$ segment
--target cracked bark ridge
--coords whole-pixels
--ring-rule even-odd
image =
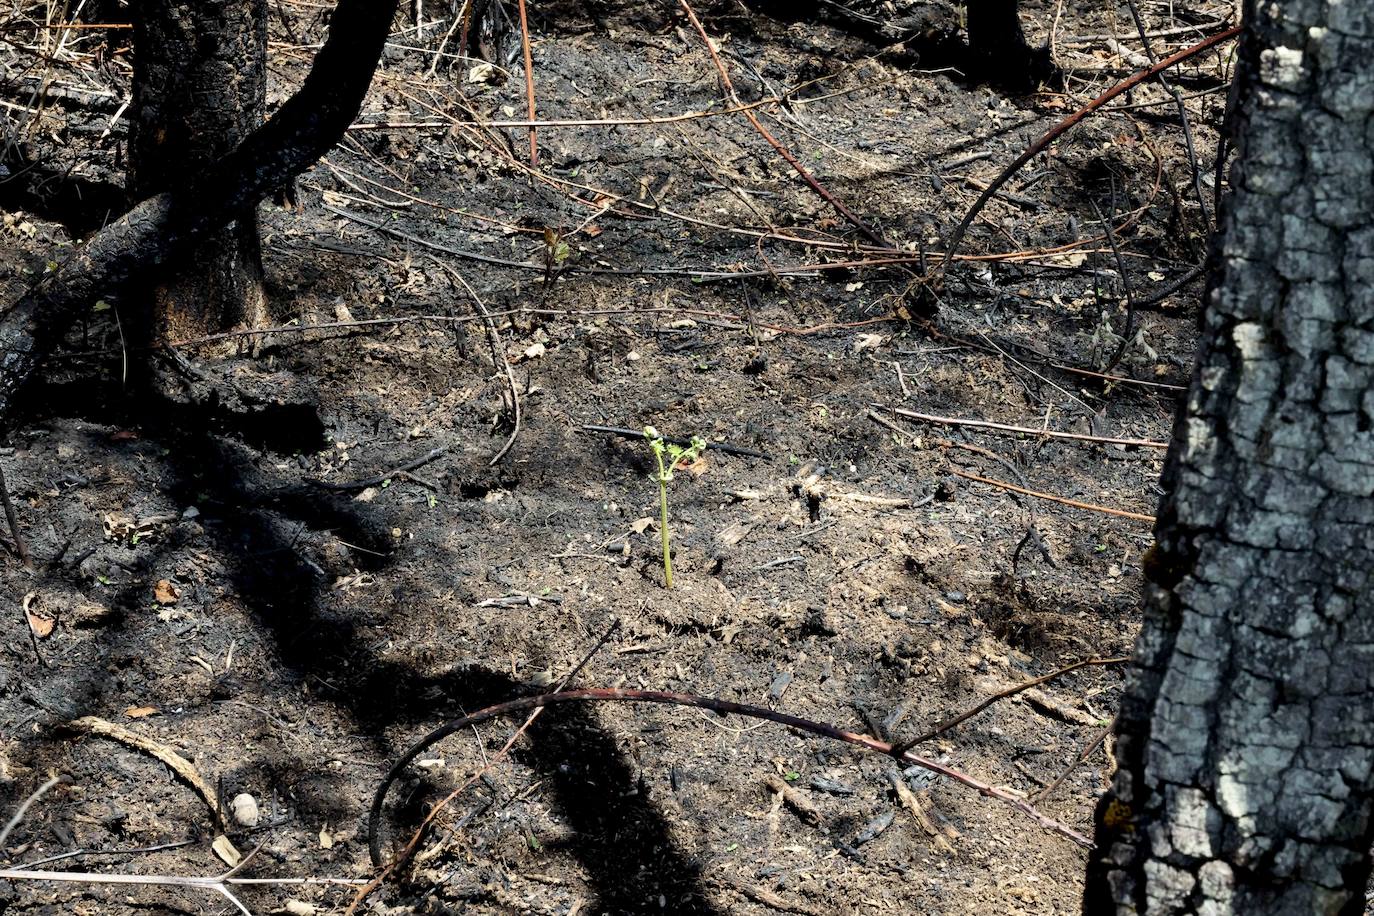
[[[1090,863],[1084,906],[1086,913],[1318,914],[1363,912],[1371,842],[1371,791],[1374,787],[1374,362],[1374,3],[1325,0],[1246,0],[1239,117],[1240,143],[1231,199],[1202,325],[1196,374],[1174,430],[1137,658],[1118,723],[1120,769],[1097,811],[1097,848]]]
[[[145,0],[133,6],[134,75],[128,186],[131,201],[143,200],[168,189],[176,175],[200,172],[234,149],[264,119],[267,0],[239,0],[207,3],[202,0]],[[190,251],[152,292],[151,311],[137,316],[135,339],[161,341],[261,325],[264,319],[264,289],[256,201]]]
[[[15,399],[76,318],[102,296],[115,296],[171,259],[189,251],[271,191],[305,169],[336,144],[360,109],[378,62],[396,10],[397,0],[340,0],[332,13],[329,35],[304,82],[269,121],[248,135],[232,152],[165,191],[142,202],[80,246],[0,314],[0,426],[11,420]]]

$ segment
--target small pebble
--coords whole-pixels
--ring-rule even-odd
[[[239,825],[250,828],[256,827],[260,821],[260,813],[257,801],[250,793],[240,793],[233,798],[230,805],[233,819]]]

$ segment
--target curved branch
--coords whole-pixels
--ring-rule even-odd
[[[1150,67],[1139,71],[1098,96],[1078,110],[1052,127],[1025,150],[990,183],[966,213],[951,235],[941,265],[942,270],[947,268],[967,230],[977,215],[987,203],[1016,172],[1063,134],[1109,101],[1178,64],[1239,35],[1242,27],[1236,26],[1215,34],[1158,62]]]
[[[1057,833],[1086,848],[1092,848],[1092,842],[1073,829],[1041,812],[1026,801],[1003,789],[984,782],[968,774],[877,739],[763,707],[683,693],[622,688],[587,688],[521,698],[490,706],[439,727],[411,746],[391,768],[374,795],[368,819],[369,852],[374,866],[383,864],[379,829],[382,807],[388,790],[412,760],[443,738],[476,724],[508,714],[569,702],[617,701],[685,706],[741,715],[770,721],[824,737],[845,742],[929,770],[1003,802],[1033,819],[1043,828]]]

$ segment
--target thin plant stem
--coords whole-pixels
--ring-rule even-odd
[[[671,538],[669,526],[667,487],[663,475],[663,465],[661,454],[658,458],[660,473],[659,483],[660,495],[660,521],[665,579],[665,587],[669,589],[673,588],[671,556]]]

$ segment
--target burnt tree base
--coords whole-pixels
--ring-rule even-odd
[[[819,22],[835,27],[878,48],[889,48],[884,59],[910,67],[955,70],[970,82],[991,84],[1015,92],[1029,91],[1044,83],[1054,84],[1060,75],[1047,47],[1036,47],[1027,43],[1018,14],[1016,0],[972,0],[967,5],[967,35],[960,27],[962,4],[941,0],[932,0],[907,17],[884,19],[852,11],[839,4],[807,0],[797,3],[780,0],[749,0],[748,6],[764,15],[785,22]]]
[[[0,315],[0,427],[9,425],[16,399],[80,314],[101,298],[124,294],[179,257],[186,257],[218,231],[316,161],[336,144],[360,109],[395,15],[397,0],[340,0],[331,20],[329,34],[302,86],[269,121],[250,134],[229,153],[183,183],[144,201],[75,250]]]

